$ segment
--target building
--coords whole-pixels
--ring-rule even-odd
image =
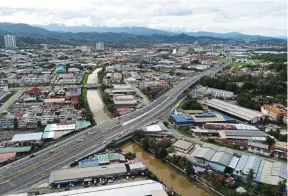
[[[276,107],[276,105],[271,105],[263,104],[265,105],[261,106],[261,112],[266,115],[267,115],[269,120],[274,121],[278,120],[283,114],[286,111],[279,109],[281,108]]]
[[[218,132],[220,136],[220,140],[224,143],[228,143],[234,145],[246,146],[248,141],[262,142],[266,141],[266,138],[267,134],[261,131],[256,131],[238,130],[219,130]]]
[[[260,157],[256,156],[241,155],[241,156],[233,172],[233,176],[240,179],[245,179],[252,168],[253,172],[254,181],[258,183],[263,183],[273,185],[277,185],[279,181],[284,181],[282,180],[287,179],[287,170],[286,163],[276,161],[272,161],[264,159]]]
[[[5,91],[6,93],[9,89],[7,84],[0,84],[0,91]]]
[[[5,48],[12,49],[16,48],[16,40],[15,36],[10,35],[6,35],[5,34],[4,39]]]
[[[235,162],[235,158],[233,157],[234,151],[228,148],[224,147],[219,147],[215,145],[206,143],[202,145],[202,147],[196,149],[193,156],[196,158],[196,163],[199,163],[205,166],[208,166],[215,170],[216,170],[220,172],[224,172],[226,168],[231,167],[232,163]]]
[[[102,50],[103,52],[104,48],[104,42],[99,42],[97,43],[96,44],[96,50]]]
[[[167,193],[165,191],[165,187],[161,183],[151,180],[140,180],[142,181],[138,181],[116,184],[103,186],[91,187],[83,189],[76,189],[67,191],[51,193],[47,194],[43,194],[41,195],[48,196],[65,196],[69,195],[86,196],[116,196],[114,195],[121,196],[167,196]],[[28,193],[18,193],[11,195],[6,195],[9,196],[28,196]]]
[[[66,185],[70,183],[82,182],[86,179],[90,179],[91,182],[93,179],[101,177],[106,177],[104,178],[112,177],[116,177],[127,174],[127,170],[125,165],[124,163],[121,163],[117,164],[113,164],[109,165],[92,167],[78,168],[65,169],[54,171],[51,172],[49,179],[49,185],[53,185],[64,184]]]
[[[189,142],[182,140],[178,140],[172,145],[175,150],[182,152],[187,153],[193,148],[193,144]]]
[[[283,158],[287,157],[287,151],[288,147],[287,142],[280,142],[278,141],[274,144],[273,149],[273,155],[279,157],[283,157]]]
[[[11,142],[16,143],[33,143],[40,142],[42,139],[42,135],[43,133],[41,132],[39,133],[32,133],[22,134],[18,134],[14,135],[11,141]]]
[[[233,116],[233,117],[237,117],[239,119],[246,121],[250,123],[257,123],[263,121],[266,117],[266,115],[260,112],[253,110],[249,109],[236,105],[217,99],[210,99],[212,100],[208,100],[204,101],[204,104],[211,108],[215,109]]]
[[[227,91],[219,89],[212,88],[200,86],[201,87],[196,88],[192,94],[194,97],[199,98],[203,98],[205,96],[211,96],[215,98],[222,98],[229,99],[234,98],[234,93],[230,91]]]
[[[145,165],[143,163],[139,162],[132,161],[134,162],[129,162],[128,166],[129,166],[130,173],[136,175],[137,175],[143,172],[147,169]]]
[[[58,74],[65,74],[67,72],[66,65],[61,64],[57,64],[59,65],[56,65],[55,73]]]
[[[263,155],[266,156],[270,156],[272,153],[272,151],[268,145],[262,143],[254,142],[248,142],[247,147],[247,151],[250,152],[257,154]]]
[[[171,120],[172,121],[177,125],[179,126],[184,125],[193,125],[194,123],[194,121],[191,116],[192,115],[182,114],[179,115],[173,114],[169,116]]]
[[[137,105],[137,99],[136,101],[133,95],[116,95],[118,96],[114,96],[114,103],[116,108],[135,108]]]

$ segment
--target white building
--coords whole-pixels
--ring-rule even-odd
[[[5,35],[4,38],[5,48],[16,48],[16,40],[15,36],[9,35]]]
[[[99,42],[97,43],[96,44],[96,50],[104,50],[104,42]]]
[[[201,86],[199,87],[195,90],[194,91],[193,96],[197,97],[198,98],[203,98],[204,95],[211,95],[216,98],[218,97],[227,98],[232,98],[234,97],[234,93],[233,92],[219,89],[211,88]]]
[[[8,90],[8,85],[6,84],[0,84],[0,90],[7,92]]]

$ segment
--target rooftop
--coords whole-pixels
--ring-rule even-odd
[[[68,196],[66,195],[73,196],[106,196],[144,196],[167,196],[166,192],[164,191],[164,187],[161,183],[151,180],[145,180],[141,181],[138,181],[111,185],[101,186],[91,188],[79,189],[48,194],[44,194],[44,196]],[[14,196],[28,196],[28,194],[26,193],[21,193],[17,194],[14,194]]]
[[[173,145],[173,147],[180,148],[187,150],[190,148],[191,148],[191,147],[193,144],[189,142],[182,140],[177,140]]]
[[[49,180],[49,184],[56,182],[63,181],[73,180],[78,179],[95,177],[98,176],[109,175],[117,173],[123,173],[127,172],[125,165],[125,164],[120,163],[122,164],[115,164],[104,166],[91,167],[81,168],[64,169],[51,172]]]
[[[14,136],[11,141],[14,142],[20,142],[31,141],[35,140],[36,141],[40,141],[42,137],[43,132],[42,134],[42,132],[38,133],[32,133],[22,134],[18,134],[14,135]]]
[[[237,105],[232,104],[221,100],[215,99],[210,99],[212,100],[207,100],[206,103],[209,106],[220,110],[225,112],[243,119],[249,121],[253,120],[255,118],[261,118],[265,115],[260,112],[242,107]]]

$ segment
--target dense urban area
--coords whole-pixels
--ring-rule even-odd
[[[63,195],[124,195],[159,196],[176,195],[263,196],[283,196],[287,194],[287,43],[277,39],[256,41],[250,40],[198,39],[183,35],[175,36],[171,39],[158,37],[146,42],[143,36],[130,40],[124,36],[122,41],[114,40],[108,36],[98,41],[83,42],[75,36],[57,44],[56,38],[45,38],[18,36],[11,34],[3,36],[0,54],[0,195],[45,195],[50,196]]]

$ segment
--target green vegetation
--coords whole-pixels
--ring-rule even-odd
[[[119,114],[115,107],[113,100],[111,99],[109,94],[104,91],[107,86],[102,83],[101,87],[100,88],[100,94],[105,105],[108,111],[113,118],[119,116]]]
[[[223,74],[214,78],[206,76],[202,77],[200,81],[203,86],[205,86],[231,91],[238,94],[239,98],[237,99],[239,106],[247,107],[253,109],[259,109],[259,105],[260,106],[264,104],[276,103],[280,103],[287,107],[287,64],[284,63],[287,61],[287,56],[282,55],[276,56],[272,55],[273,57],[269,60],[274,62],[273,64],[267,67],[267,71],[271,72],[265,75],[253,76],[247,74],[237,75],[227,74]],[[264,54],[260,57],[264,59],[268,59],[272,56],[270,54],[264,55]],[[257,102],[251,99],[256,96],[260,97]],[[243,86],[238,86],[236,82],[243,82]],[[272,99],[265,97],[271,95]]]
[[[105,68],[104,66],[102,70],[98,72],[98,83],[101,84],[100,90],[100,94],[105,105],[107,109],[111,116],[112,117],[118,117],[119,115],[119,114],[115,107],[113,100],[112,101],[109,94],[105,92],[105,89],[109,86],[106,86],[103,82],[104,77],[105,73]]]
[[[200,103],[198,103],[196,99],[194,99],[189,95],[188,95],[179,103],[180,104],[176,107],[181,108],[184,110],[201,110],[203,109]]]
[[[90,109],[87,99],[87,89],[83,88],[82,88],[81,92],[81,96],[79,97],[79,101],[75,106],[76,109],[82,109],[81,115],[86,119],[84,120],[90,121],[92,126],[96,124],[96,123],[93,117],[93,114]]]
[[[148,151],[149,151],[153,152],[156,156],[157,158],[161,159],[165,158],[168,154],[167,148],[171,147],[171,142],[169,141],[160,143],[154,138],[150,138],[146,136],[141,134],[142,133],[136,133],[135,140],[140,141],[140,142],[142,146],[143,150]]]
[[[103,66],[102,70],[101,70],[97,73],[98,77],[98,82],[99,84],[103,84],[103,80],[105,75],[106,68],[104,67]]]
[[[87,84],[88,79],[89,75],[89,73],[85,73],[83,78],[83,82],[81,83],[86,84]]]
[[[136,157],[136,153],[133,153],[129,152],[124,155],[126,159],[131,160],[135,159]]]
[[[187,174],[190,175],[195,174],[194,167],[193,169],[193,164],[185,157],[174,155],[171,157],[167,157],[167,160],[178,167],[186,171]]]

